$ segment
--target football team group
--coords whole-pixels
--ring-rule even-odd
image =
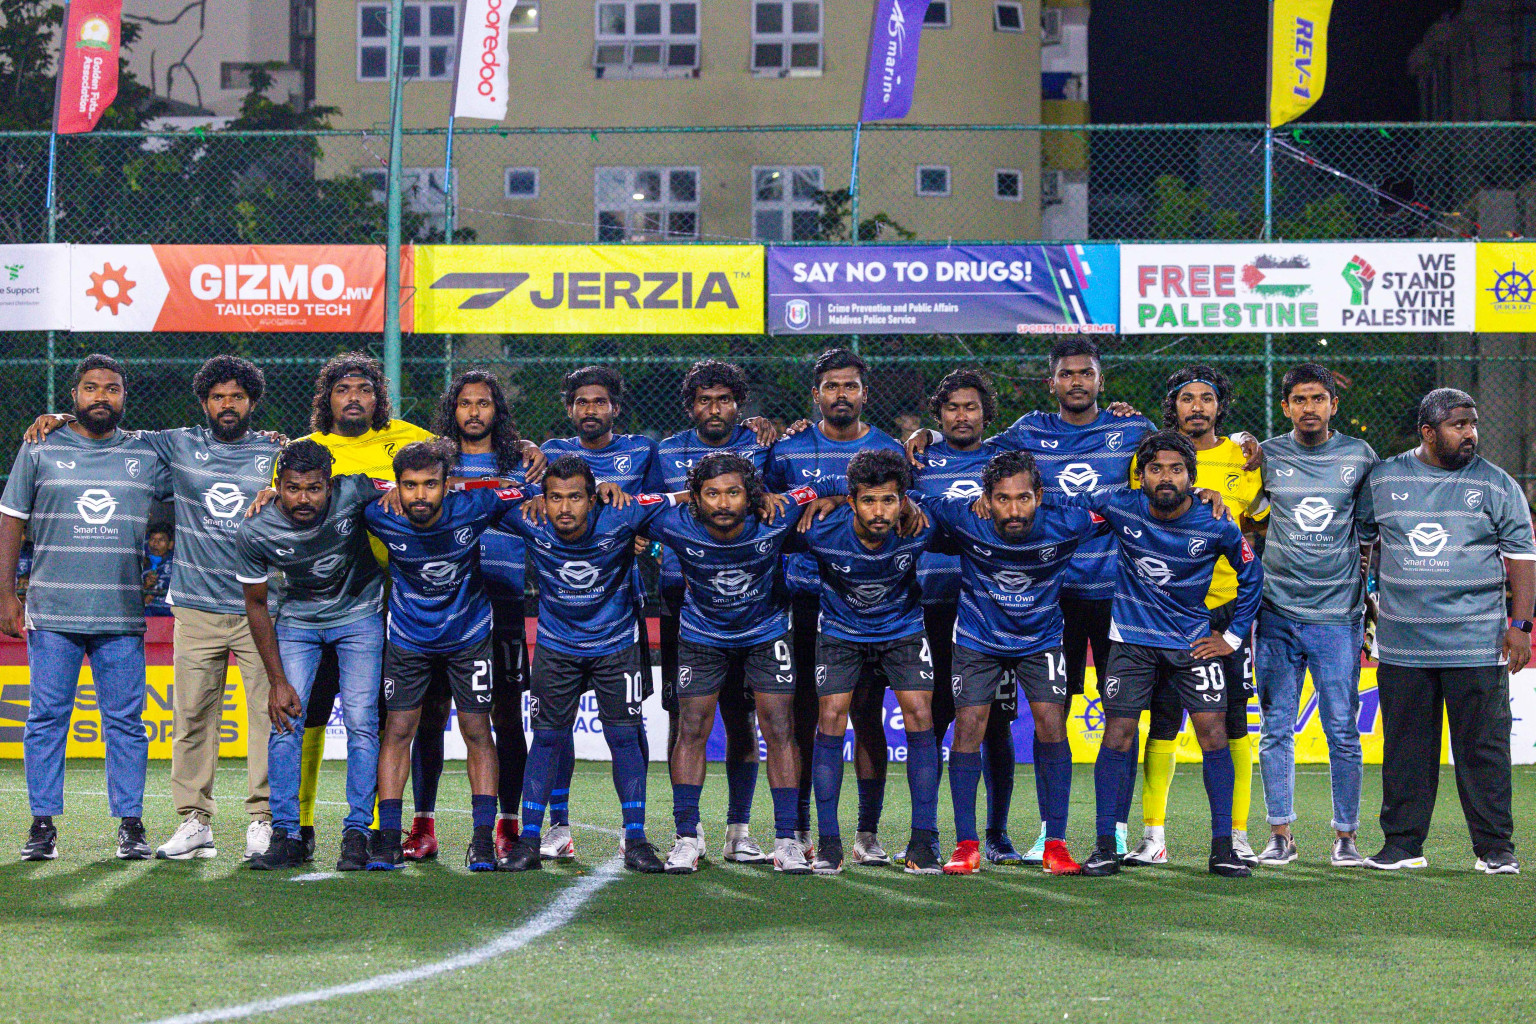
[[[1219,370],[1195,364],[1167,378],[1156,425],[1127,404],[1101,405],[1106,380],[1097,347],[1074,338],[1050,350],[1047,408],[989,435],[998,399],[985,373],[959,368],[927,400],[934,425],[899,441],[866,421],[869,369],[855,352],[831,349],[814,361],[811,422],[787,429],[744,415],[749,379],[737,365],[696,362],[680,382],[681,431],[662,440],[614,431],[628,400],[620,374],[595,365],[568,374],[561,397],[575,434],[537,446],[518,438],[500,382],[482,369],[461,373],[443,394],[431,432],[394,417],[380,364],[357,352],[333,357],[318,375],[309,435],[295,441],[249,429],[266,383],[258,366],[227,354],[207,361],[192,382],[206,424],[159,431],[121,430],[130,381],[119,361],[92,354],[73,373],[73,415],[40,416],[17,455],[0,501],[0,631],[26,639],[31,689],[23,751],[32,822],[22,859],[57,857],[67,736],[85,659],[103,722],[108,798],[121,859],[214,857],[215,777],[228,662],[238,662],[249,705],[245,855],[254,870],[295,868],[314,858],[317,783],[326,729],[338,697],[346,732],[346,800],[337,870],[389,870],[438,854],[434,817],[451,710],[466,749],[474,831],[464,859],[470,871],[522,871],[577,857],[572,831],[573,729],[590,690],[623,817],[623,862],[637,872],[693,873],[707,853],[699,806],[717,711],[724,725],[727,804],[723,859],[798,875],[896,863],[912,874],[974,874],[986,863],[1096,876],[1168,862],[1164,816],[1186,714],[1199,748],[1210,815],[1209,871],[1233,878],[1296,860],[1293,737],[1309,674],[1330,757],[1335,867],[1423,868],[1447,711],[1457,786],[1479,872],[1518,873],[1512,840],[1509,675],[1528,663],[1536,560],[1529,507],[1517,482],[1479,455],[1476,402],[1461,390],[1435,389],[1417,407],[1418,446],[1388,458],[1334,428],[1339,386],[1326,367],[1302,363],[1284,374],[1278,399],[1293,429],[1265,441],[1222,433],[1234,390]],[[174,714],[170,786],[181,825],[155,850],[144,829],[146,669],[139,558],[153,505],[174,503]],[[1072,763],[1067,714],[1091,659],[1104,726],[1096,763],[1094,841],[1080,864],[1067,849]],[[1359,685],[1362,654],[1376,658],[1383,746],[1380,852],[1365,857],[1357,845],[1363,769]],[[647,698],[660,675],[676,837],[665,856],[647,840]],[[898,700],[912,819],[905,847],[892,858],[879,838],[888,765],[885,690]],[[1032,721],[1039,838],[1022,854],[1008,836],[1016,761],[1012,722],[1021,709]],[[770,853],[749,831],[760,761],[766,761],[775,835]],[[640,564],[655,559],[662,605],[655,672]],[[1270,832],[1256,853],[1246,833],[1256,759]],[[848,759],[857,778],[857,822],[845,853],[839,800]],[[35,555],[24,607],[12,584],[25,528]],[[954,845],[942,850],[937,805],[948,770]],[[1137,775],[1143,773],[1141,838],[1126,832]],[[537,591],[530,659],[524,583]],[[1248,703],[1257,694],[1263,728],[1251,737]]]

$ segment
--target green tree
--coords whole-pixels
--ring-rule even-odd
[[[852,216],[850,188],[842,188],[834,190],[818,190],[812,194],[812,200],[821,208],[816,239],[824,241],[849,241],[849,225]],[[907,242],[916,239],[916,233],[907,229],[884,212],[860,221],[857,240],[861,242],[877,241],[888,235]]]

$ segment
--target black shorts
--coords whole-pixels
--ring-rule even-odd
[[[1233,652],[1219,659],[1228,688],[1228,698],[1225,707],[1228,718],[1229,738],[1240,738],[1248,734],[1248,707],[1256,692],[1251,629]],[[1178,694],[1167,688],[1160,688],[1153,696],[1149,738],[1168,739],[1175,738],[1182,727],[1184,706]],[[1229,602],[1211,610],[1211,630],[1220,633],[1226,632],[1231,624],[1236,602]]]
[[[1088,652],[1092,652],[1097,677],[1102,683],[1110,645],[1109,634],[1113,599],[1094,600],[1077,597],[1063,593],[1058,600],[1064,622],[1063,650],[1065,654],[1070,695],[1083,695]]]
[[[1102,705],[1106,714],[1118,717],[1137,717],[1151,706],[1154,691],[1161,686],[1170,687],[1184,708],[1192,713],[1225,712],[1227,700],[1227,681],[1222,659],[1197,659],[1187,650],[1166,649],[1117,642],[1112,644],[1101,692]]]
[[[646,695],[644,680],[646,673],[639,643],[612,654],[593,656],[577,656],[555,651],[536,643],[534,651],[530,692],[530,720],[534,729],[568,729],[574,724],[582,694],[588,689],[594,690],[598,704],[600,721],[606,725],[643,724],[642,705]]]
[[[680,639],[678,651],[677,696],[681,698],[719,695],[727,686],[752,693],[794,694],[796,678],[792,656],[793,640],[789,633],[781,637],[744,648],[725,648],[704,646]]]
[[[493,700],[493,650],[491,638],[487,635],[475,644],[453,652],[431,653],[414,651],[386,642],[383,658],[383,679],[385,705],[388,711],[407,711],[419,709],[426,700],[436,671],[446,678],[456,707],[460,713],[488,714]]]
[[[854,692],[868,669],[878,669],[891,689],[933,691],[933,667],[930,649],[925,634],[920,633],[913,636],[891,641],[853,642],[821,634],[817,635],[815,680],[818,697]]]
[[[1008,705],[1004,710],[1016,713],[1020,689],[1028,702],[1066,704],[1070,701],[1062,651],[1059,647],[1023,656],[999,655],[979,652],[956,644],[954,650],[951,679],[951,687],[955,707],[970,707],[995,702]]]

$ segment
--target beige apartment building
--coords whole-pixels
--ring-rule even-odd
[[[465,119],[458,122],[452,190],[458,226],[472,228],[480,242],[804,240],[815,235],[819,210],[810,193],[848,186],[854,136],[847,130],[792,130],[799,126],[848,125],[858,119],[872,4],[825,0],[518,0],[510,34],[511,104],[503,126]],[[1041,146],[1038,132],[865,129],[861,146],[861,219],[882,213],[923,238],[1039,239],[1041,230]],[[1040,0],[932,0],[922,32],[916,99],[906,125],[1034,125],[1042,118]],[[388,131],[388,0],[316,0],[314,102],[340,108],[336,126]],[[407,128],[441,128],[449,120],[460,5],[454,0],[406,0],[405,113]],[[411,207],[440,229],[448,190],[441,136],[406,139]],[[378,173],[383,139],[367,146],[327,145],[324,171]],[[646,128],[687,129],[655,135],[625,131]],[[530,134],[517,130],[565,128],[580,132]]]

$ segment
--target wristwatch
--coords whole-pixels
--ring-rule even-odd
[[[1512,620],[1509,628],[1518,629],[1530,635],[1533,630],[1533,622],[1530,620]]]

